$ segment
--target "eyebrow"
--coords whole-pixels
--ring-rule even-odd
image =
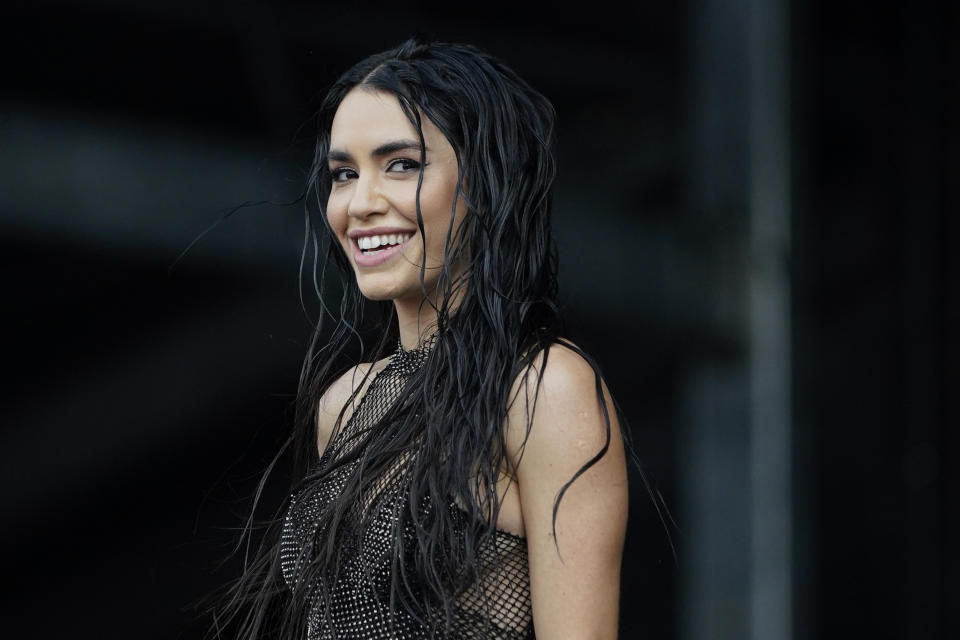
[[[410,150],[415,151],[419,154],[421,151],[421,145],[417,141],[406,139],[401,139],[384,143],[374,149],[371,153],[372,157],[379,158],[400,151]],[[349,162],[353,161],[352,155],[345,151],[337,149],[331,149],[328,153],[328,160],[335,162]]]

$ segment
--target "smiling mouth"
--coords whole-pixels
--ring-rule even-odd
[[[387,234],[366,236],[360,237],[355,239],[355,243],[359,250],[365,255],[372,256],[397,246],[405,244],[412,237],[413,233],[395,233],[393,234]]]

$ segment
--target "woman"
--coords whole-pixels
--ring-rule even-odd
[[[330,339],[322,343],[318,326],[301,375],[294,436],[297,481],[276,538],[270,536],[233,590],[224,618],[237,624],[239,638],[533,638],[616,638],[620,566],[626,521],[627,485],[624,449],[614,404],[591,358],[561,336],[556,297],[556,264],[550,230],[553,110],[549,102],[499,61],[467,45],[408,43],[358,63],[333,86],[319,112],[320,133],[308,188],[308,205],[316,205],[328,243],[323,270],[331,259],[344,276],[344,296]],[[338,372],[361,321],[362,298],[381,302],[388,314],[379,342],[367,350],[359,340],[363,361]]]

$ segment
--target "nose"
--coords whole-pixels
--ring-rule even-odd
[[[375,179],[361,175],[356,181],[347,209],[347,214],[351,217],[360,219],[375,213],[383,213],[386,207],[384,198]]]

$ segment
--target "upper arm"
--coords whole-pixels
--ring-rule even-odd
[[[554,344],[544,367],[541,356],[525,379],[522,375],[516,387],[517,398],[508,411],[507,439],[514,461],[528,548],[534,623],[538,638],[550,640],[561,638],[616,638],[621,564],[627,516],[627,475],[624,449],[612,400],[601,380],[603,406],[597,392],[597,379],[593,368],[580,356],[566,347]],[[565,490],[556,513],[554,538],[554,504],[562,488],[606,446],[606,452]],[[544,369],[541,381],[537,382],[537,370]],[[527,436],[528,415],[532,418]]]

